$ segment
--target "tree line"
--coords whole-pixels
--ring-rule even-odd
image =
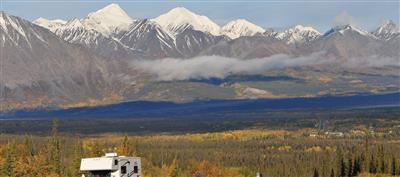
[[[369,175],[393,176],[400,175],[399,156],[400,142],[398,138],[386,139],[316,139],[300,136],[301,132],[297,131],[271,130],[255,130],[233,131],[184,135],[148,135],[144,136],[122,135],[83,136],[59,134],[59,120],[54,120],[50,136],[18,135],[0,135],[0,176],[7,177],[33,176],[54,177],[62,177],[81,176],[79,169],[81,158],[102,156],[107,152],[116,152],[121,155],[142,157],[142,176],[161,177],[169,176],[174,177],[231,177],[240,177],[255,176],[256,172],[260,172],[263,176],[346,177]]]

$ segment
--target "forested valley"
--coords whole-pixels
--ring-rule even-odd
[[[331,137],[315,129],[303,128],[295,130],[273,129],[250,129],[205,133],[136,135],[124,134],[80,135],[67,134],[58,132],[59,122],[56,118],[48,135],[32,135],[0,134],[0,158],[1,176],[8,177],[33,176],[54,177],[63,176],[68,177],[82,175],[79,168],[81,158],[102,156],[107,152],[116,152],[120,155],[137,156],[142,157],[142,176],[149,177],[184,177],[188,176],[199,177],[216,177],[220,176],[235,177],[246,177],[255,176],[258,171],[264,176],[274,176],[324,177],[377,176],[393,176],[400,175],[400,145],[399,132],[395,131],[389,134],[377,133],[372,134],[365,126],[357,126],[358,131],[366,133],[361,135],[347,134],[342,137]]]

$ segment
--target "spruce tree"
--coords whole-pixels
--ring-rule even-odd
[[[349,157],[348,160],[347,175],[348,177],[352,177],[353,175],[353,170],[352,172],[353,168],[353,162],[351,157]]]
[[[338,148],[336,153],[337,165],[337,173],[339,176],[340,177],[344,177],[346,174],[346,169],[343,156],[342,150],[339,148]]]
[[[131,144],[129,140],[128,136],[125,135],[123,140],[119,146],[118,145],[117,152],[118,154],[128,156],[133,155],[133,151],[131,147]]]
[[[315,168],[314,167],[313,177],[319,177],[319,173],[317,169]]]
[[[9,142],[7,145],[5,158],[2,166],[1,167],[1,176],[12,176],[15,164],[15,156],[14,152],[16,145],[15,147],[15,142]]]
[[[393,176],[397,175],[397,164],[396,159],[393,155],[392,157],[391,170],[391,175]]]
[[[49,158],[48,162],[49,162],[53,173],[60,175],[61,173],[61,152],[60,141],[58,135],[59,120],[57,119],[53,119],[52,126],[52,136],[49,143],[49,150],[50,150],[49,154]]]
[[[355,161],[354,162],[352,173],[352,176],[357,176],[361,171],[361,161],[359,157],[356,157]]]
[[[369,172],[372,173],[376,173],[376,165],[374,155],[372,154],[370,159],[369,168]]]
[[[71,164],[71,172],[72,176],[79,176],[79,171],[80,163],[82,156],[82,143],[80,139],[78,137],[74,146],[73,153],[73,157]]]
[[[386,169],[386,166],[384,158],[384,150],[382,145],[380,145],[379,147],[378,145],[377,160],[376,158],[377,162],[377,172],[380,173],[385,173]]]

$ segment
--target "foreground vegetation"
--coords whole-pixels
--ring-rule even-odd
[[[377,174],[381,176],[400,175],[400,169],[400,139],[397,133],[387,135],[369,134],[366,128],[364,136],[327,137],[322,133],[314,137],[309,137],[309,133],[315,129],[281,130],[251,129],[210,133],[178,134],[174,135],[162,134],[137,136],[114,134],[106,134],[94,136],[85,135],[85,136],[59,134],[58,129],[59,122],[55,119],[50,136],[18,135],[0,134],[0,176],[46,176],[50,177],[65,176],[80,176],[79,168],[80,158],[101,156],[106,152],[116,152],[120,155],[130,155],[142,157],[143,176],[159,177],[174,176],[185,176],[206,177],[225,176],[240,177],[255,176],[256,172],[260,172],[265,176],[350,176],[372,176]]]

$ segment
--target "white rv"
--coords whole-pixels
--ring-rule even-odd
[[[140,157],[133,157],[119,156],[115,153],[107,153],[104,157],[90,158],[85,158],[81,160],[80,170],[88,175],[87,177],[140,177],[141,171],[141,161]]]

